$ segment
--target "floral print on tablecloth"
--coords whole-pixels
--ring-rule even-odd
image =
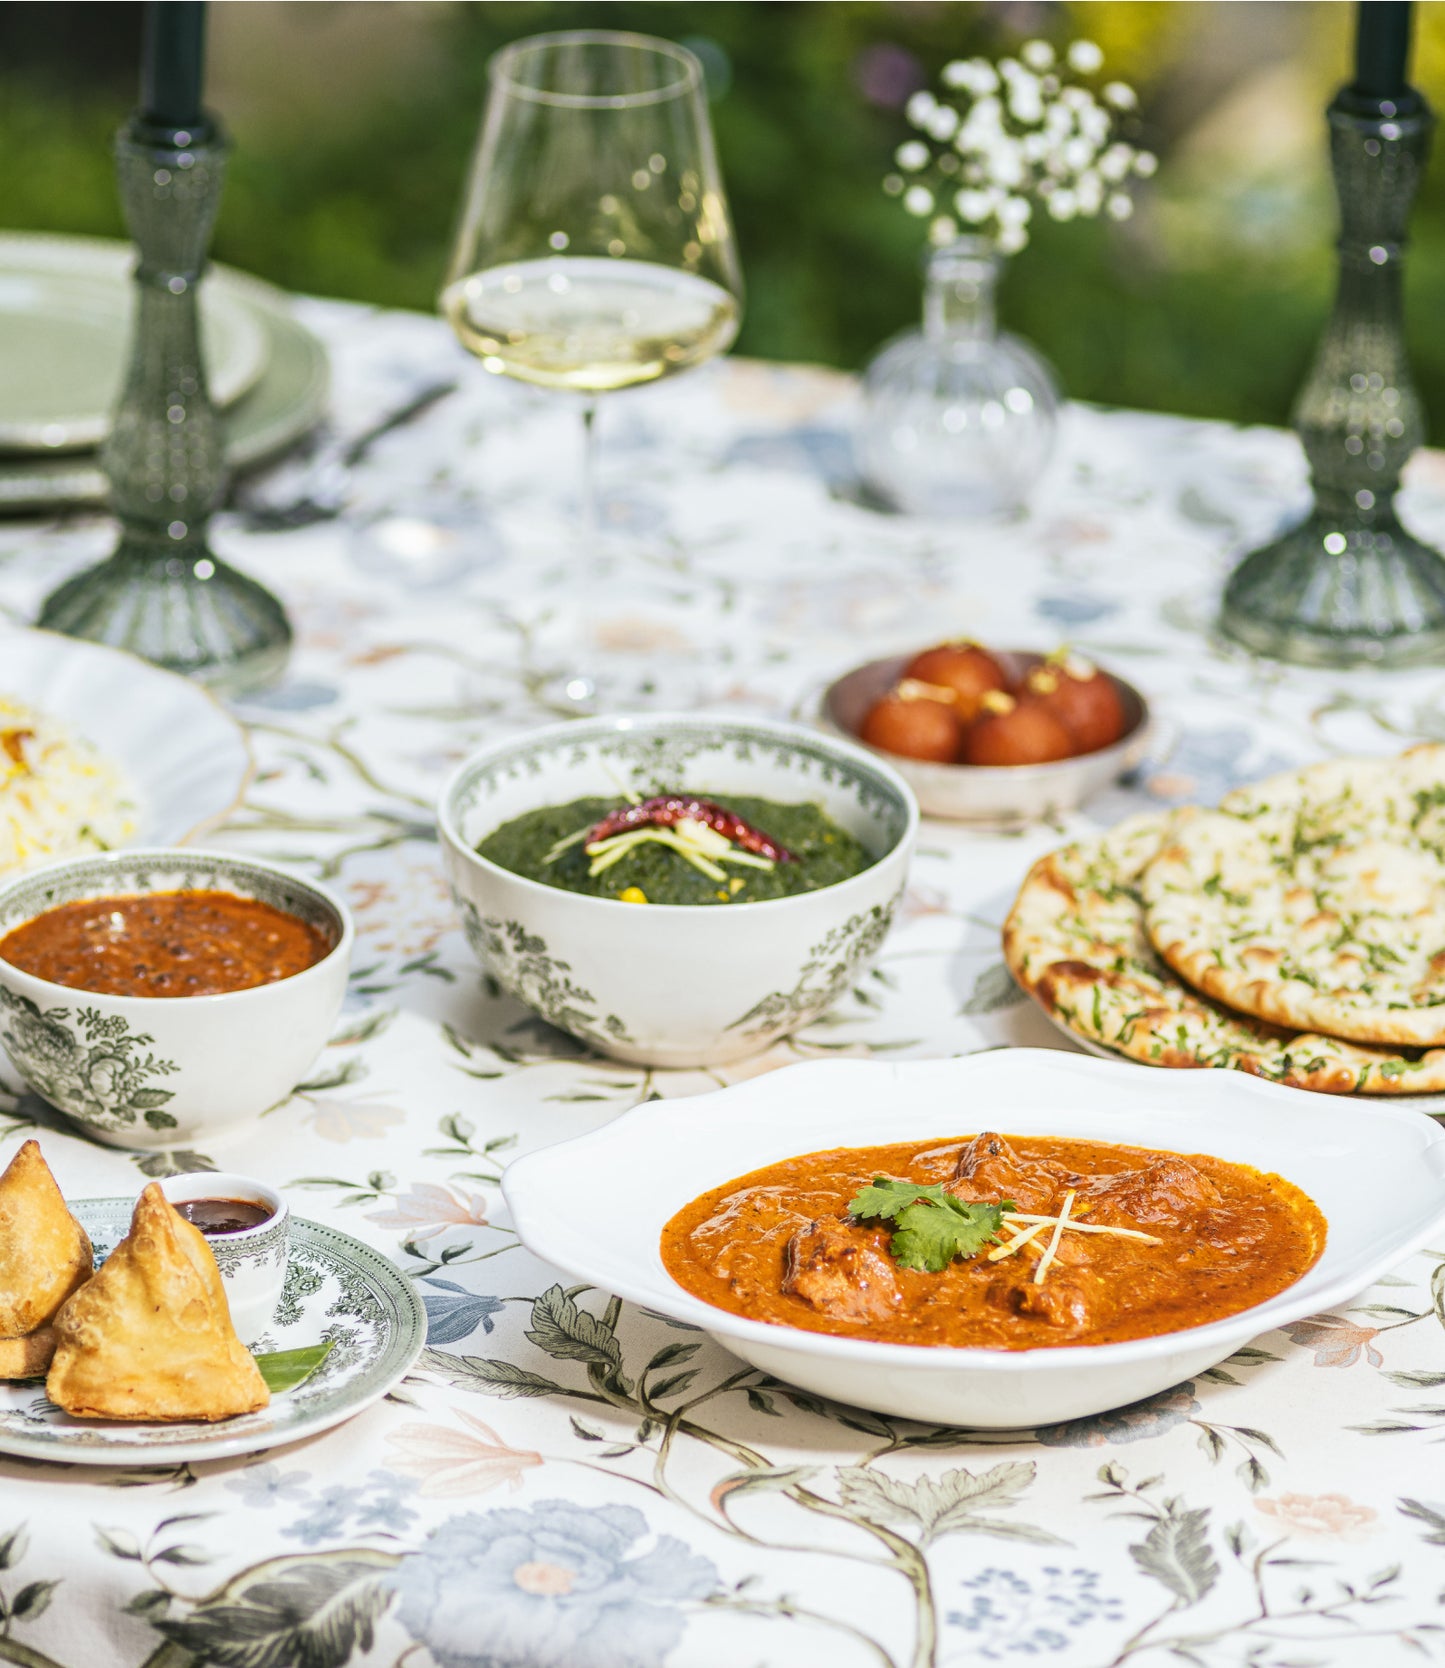
[[[1302,499],[1303,465],[1286,434],[1070,407],[1059,461],[1026,520],[996,528],[913,521],[863,508],[850,469],[854,385],[830,371],[727,362],[604,406],[601,438],[608,549],[597,619],[612,696],[807,716],[825,680],[858,661],[965,631],[1004,645],[1077,644],[1147,692],[1157,724],[1148,762],[1065,826],[1000,837],[927,823],[900,916],[874,970],[801,1035],[723,1073],[653,1072],[599,1060],[487,986],[466,948],[437,872],[430,810],[440,781],[474,746],[547,719],[538,675],[567,604],[579,437],[570,407],[486,377],[435,320],[311,301],[302,310],[335,355],[337,425],[358,431],[423,381],[454,373],[460,390],[375,446],[340,520],[267,536],[224,514],[215,544],[284,595],[299,633],[287,681],[240,706],[258,759],[258,777],[217,843],[291,862],[340,888],[359,925],[350,997],[338,1034],[290,1102],[216,1150],[139,1159],[78,1140],[0,1064],[0,1164],[34,1128],[71,1196],[132,1192],[153,1171],[215,1162],[285,1185],[296,1209],[383,1249],[416,1284],[431,1327],[427,1352],[395,1394],[329,1434],[260,1456],[158,1470],[72,1470],[0,1457],[0,1660],[33,1668],[362,1668],[924,1668],[970,1662],[1356,1668],[1445,1659],[1439,1594],[1445,1583],[1445,1248],[1423,1252],[1349,1305],[1258,1339],[1220,1366],[1133,1406],[1029,1433],[922,1426],[818,1399],[748,1369],[703,1335],[570,1284],[520,1249],[501,1204],[499,1170],[513,1155],[597,1126],[649,1095],[689,1095],[797,1060],[837,1054],[922,1059],[1002,1045],[1064,1046],[1001,968],[996,933],[1022,872],[1060,836],[1143,808],[1213,798],[1244,778],[1345,749],[1386,750],[1445,733],[1445,671],[1356,676],[1265,666],[1211,638],[1212,602],[1233,551],[1266,537]],[[23,619],[61,575],[107,547],[107,524],[91,516],[0,526],[0,605]],[[386,515],[432,516],[458,534],[444,562],[408,567],[373,536]],[[1421,458],[1404,508],[1422,535],[1445,540],[1445,468]]]

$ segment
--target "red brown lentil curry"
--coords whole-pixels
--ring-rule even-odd
[[[1325,1246],[1326,1218],[1304,1193],[1283,1178],[1219,1159],[1105,1143],[984,1133],[971,1138],[823,1151],[769,1166],[715,1188],[679,1211],[663,1229],[661,1253],[671,1276],[698,1298],[742,1316],[817,1332],[897,1343],[1010,1349],[1112,1343],[1198,1326],[1259,1304],[1293,1284],[1315,1263]],[[907,1219],[852,1214],[850,1202],[911,1197],[909,1186],[871,1189],[874,1178],[894,1178],[932,1192],[913,1206],[931,1235],[942,1209],[950,1227],[962,1220],[997,1227],[971,1254],[954,1256],[934,1272],[917,1265],[897,1230]],[[1015,1209],[984,1212],[1008,1200]]]
[[[179,997],[217,994],[258,986],[291,977],[323,959],[333,946],[318,928],[264,902],[223,892],[193,890],[98,898],[60,905],[15,929],[0,940],[0,958],[35,977],[75,989],[120,996]]]

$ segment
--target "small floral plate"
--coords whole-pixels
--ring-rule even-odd
[[[327,1430],[379,1399],[407,1374],[426,1340],[426,1313],[412,1286],[388,1259],[354,1238],[316,1222],[292,1218],[287,1280],[273,1325],[253,1346],[258,1353],[310,1347],[331,1338],[334,1346],[320,1368],[296,1389],[274,1396],[265,1410],[217,1423],[116,1423],[72,1419],[47,1399],[42,1383],[0,1384],[0,1453],[75,1464],[135,1466],[172,1465],[261,1451]],[[98,1261],[128,1232],[134,1201],[116,1198],[77,1201],[71,1208],[93,1241]]]

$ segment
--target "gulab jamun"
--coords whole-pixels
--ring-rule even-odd
[[[879,699],[869,710],[858,732],[862,740],[872,746],[891,753],[922,760],[950,763],[957,759],[962,727],[952,705],[943,701],[893,691]]]
[[[961,641],[942,644],[922,651],[911,660],[905,670],[905,677],[946,688],[953,692],[959,718],[966,724],[976,716],[983,696],[992,691],[1007,691],[1010,686],[1007,672],[999,660],[987,650],[976,643]]]
[[[1029,674],[1024,684],[1025,692],[1059,718],[1074,737],[1076,753],[1087,753],[1106,747],[1121,739],[1127,727],[1127,716],[1114,680],[1088,662],[1071,657],[1051,660]]]
[[[1014,766],[1058,761],[1073,756],[1078,749],[1073,737],[1060,718],[1027,694],[1017,698],[1005,694],[988,697],[980,716],[964,732],[960,756],[964,763],[977,766]]]

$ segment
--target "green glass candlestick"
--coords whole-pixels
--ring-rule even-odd
[[[1387,98],[1363,90],[1358,82],[1338,95],[1328,111],[1333,170],[1341,207],[1340,274],[1334,309],[1293,416],[1310,465],[1315,505],[1304,521],[1275,542],[1246,556],[1227,582],[1220,621],[1226,633],[1258,653],[1305,664],[1401,666],[1439,660],[1445,653],[1445,558],[1404,529],[1393,506],[1403,466],[1424,437],[1423,417],[1404,350],[1401,281],[1407,218],[1425,164],[1434,118],[1424,99],[1407,85]],[[1362,37],[1374,9],[1360,6]]]
[[[192,675],[223,693],[237,693],[277,679],[288,658],[292,637],[283,609],[265,588],[223,563],[208,547],[207,526],[225,485],[225,464],[219,422],[208,393],[199,333],[197,301],[222,183],[227,144],[216,125],[205,117],[187,129],[137,114],[118,135],[116,151],[121,198],[139,256],[134,280],[136,301],[129,371],[103,459],[121,532],[116,550],[106,561],[65,582],[45,601],[40,626],[129,649],[167,668]]]

